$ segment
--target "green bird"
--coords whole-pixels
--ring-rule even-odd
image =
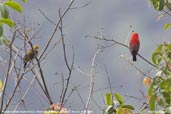
[[[28,62],[29,62],[35,58],[38,54],[39,46],[38,45],[35,45],[34,44],[33,49],[28,50],[23,58],[24,68],[25,69]]]

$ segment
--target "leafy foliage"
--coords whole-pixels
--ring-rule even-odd
[[[111,93],[106,93],[105,96],[105,101],[108,101],[106,104],[107,108],[106,107],[106,112],[109,114],[114,114],[112,113],[121,114],[131,114],[132,112],[133,109],[134,111],[134,107],[131,105],[129,105],[125,103],[123,98],[122,95],[118,94],[120,93],[116,93],[114,94],[115,98],[114,96],[113,98]],[[109,101],[110,103],[111,104],[107,104]],[[117,100],[112,100],[115,99]]]
[[[153,81],[150,86],[148,90],[148,96],[150,96],[149,103],[150,110],[152,111],[156,110],[157,106],[161,108],[159,109],[163,109],[161,110],[167,112],[169,111],[165,109],[168,109],[171,105],[171,44],[169,43],[163,43],[165,44],[160,44],[155,50],[152,55],[152,62],[158,66],[160,74],[156,74],[156,75],[153,80]]]
[[[15,26],[15,22],[11,19],[10,18],[9,12],[9,8],[11,8],[16,11],[20,13],[22,13],[22,6],[17,2],[13,0],[8,0],[6,1],[5,1],[1,3],[0,4],[0,15],[1,13],[0,18],[0,37],[1,37],[3,36],[4,26],[3,27],[4,24],[7,25],[12,28],[13,27]],[[2,43],[8,43],[6,42],[5,42],[4,38],[2,38],[0,39],[4,42]],[[25,4],[27,0],[23,0],[23,1]]]
[[[9,0],[2,3],[6,6],[7,6],[20,13],[22,13],[22,9],[21,5],[17,2],[15,1]]]
[[[163,10],[164,14],[166,13],[167,14],[171,9],[171,1],[169,0],[149,0],[152,5],[154,9],[160,12],[162,12]],[[166,23],[164,26],[164,30],[167,31],[169,30],[167,29],[169,29],[171,24],[170,23]]]
[[[5,19],[9,18],[9,11],[7,7],[1,3],[0,4],[0,10],[2,18],[7,18]]]
[[[170,109],[171,103],[171,44],[169,43],[164,43],[159,45],[158,45],[156,49],[154,51],[152,55],[152,61],[156,66],[157,64],[157,71],[156,75],[152,78],[148,89],[148,96],[147,94],[148,104],[147,102],[150,111],[153,114],[157,113],[155,112],[156,110],[159,111],[166,113],[170,113],[171,111],[171,107]],[[113,112],[108,112],[108,110],[105,110],[110,114],[112,114],[116,111],[116,114],[131,114],[132,110],[134,110],[134,107],[131,105],[126,104],[123,97],[118,93],[116,93],[112,96],[114,96],[113,101],[110,93],[109,93],[104,97],[108,100],[108,104],[105,105],[108,107],[110,106],[110,110],[113,109]]]
[[[170,11],[171,7],[171,2],[168,0],[150,0],[150,1],[152,4],[155,10],[160,11],[161,11],[165,8],[169,9]]]
[[[112,95],[110,93],[106,93],[105,95],[105,99],[106,105],[110,105],[108,106],[112,105]]]
[[[155,50],[152,55],[152,62],[157,65],[159,65],[159,64],[164,62],[167,66],[167,63],[169,63],[171,58],[171,44],[163,43],[165,44],[160,44]]]
[[[170,23],[166,23],[164,26],[164,30],[167,31],[171,26],[171,24]]]
[[[118,93],[113,94],[115,95],[117,101],[121,104],[123,104],[124,101],[122,96]]]
[[[13,27],[14,25],[14,21],[10,20],[12,19],[1,18],[0,21],[0,23],[3,23],[9,26],[9,27]]]

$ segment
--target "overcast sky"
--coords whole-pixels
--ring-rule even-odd
[[[151,61],[151,54],[159,43],[169,40],[169,34],[163,30],[164,24],[168,22],[168,18],[163,18],[159,21],[157,21],[158,12],[154,11],[152,7],[149,7],[148,0],[75,0],[74,7],[79,7],[89,3],[89,5],[83,8],[72,10],[64,17],[63,22],[64,27],[63,28],[66,44],[68,56],[71,64],[72,51],[72,47],[74,47],[75,55],[75,65],[80,67],[80,69],[88,74],[90,74],[91,65],[93,56],[98,47],[98,43],[104,43],[94,39],[85,38],[86,35],[91,35],[96,36],[99,32],[105,36],[106,38],[113,39],[122,43],[125,43],[129,38],[130,31],[133,30],[139,33],[141,44],[139,53],[146,58]],[[136,69],[130,65],[120,55],[128,56],[132,60],[129,50],[119,45],[115,45],[100,52],[96,59],[95,91],[96,90],[109,87],[107,77],[104,68],[106,66],[110,77],[113,90],[113,92],[117,92],[121,93],[129,104],[139,106],[141,102],[123,95],[128,95],[137,97],[141,97],[140,90],[142,90],[145,94],[147,90],[142,83],[143,77],[138,75]],[[26,21],[26,26],[35,28],[35,31],[39,31],[36,36],[38,39],[34,40],[32,43],[39,44],[42,49],[51,34],[54,27],[40,12],[38,9],[40,9],[54,22],[56,22],[58,18],[58,10],[60,7],[62,12],[66,8],[70,0],[29,0],[25,5],[23,4],[24,13],[22,15],[18,15],[20,22],[23,22],[23,15]],[[60,81],[61,73],[67,74],[67,69],[64,63],[62,49],[62,45],[58,44],[42,63],[42,65],[51,95],[56,102],[58,102],[61,90],[61,85]],[[85,103],[87,99],[89,90],[89,78],[79,72],[75,69],[72,76],[71,81],[74,86],[78,86],[78,89]],[[76,92],[74,92],[65,107],[70,107],[71,110],[82,110],[83,108]],[[144,72],[154,77],[150,71],[152,67],[147,63],[138,57],[138,61],[133,63]],[[110,90],[109,89],[96,92],[93,93],[93,98],[101,107],[105,106],[103,102],[103,95]],[[26,97],[29,102],[28,107],[35,109],[33,104],[38,96],[36,96],[34,92]],[[98,107],[92,101],[91,108],[95,114],[100,114]],[[57,33],[53,42],[52,45],[60,39],[60,34]],[[37,102],[39,109],[48,107],[45,105],[40,105],[42,102]],[[70,89],[72,89],[73,85],[70,85]],[[133,25],[133,29],[129,28]],[[58,75],[54,75],[57,71]],[[14,18],[16,13],[13,13]],[[34,99],[32,95],[35,95]]]

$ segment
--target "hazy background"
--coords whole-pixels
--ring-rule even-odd
[[[106,38],[113,39],[120,42],[125,43],[125,41],[129,39],[130,26],[133,26],[133,30],[138,32],[140,37],[141,45],[139,53],[144,57],[151,61],[151,55],[157,45],[169,40],[170,36],[169,32],[166,32],[162,29],[165,23],[169,22],[169,18],[166,17],[157,22],[158,12],[154,11],[152,7],[149,7],[148,0],[79,0],[75,0],[73,7],[79,7],[91,2],[88,6],[83,8],[72,10],[64,17],[63,22],[64,27],[63,28],[66,43],[67,53],[70,63],[72,59],[72,46],[74,47],[75,55],[75,65],[80,66],[80,69],[90,75],[91,64],[93,56],[98,47],[97,44],[102,42],[89,38],[85,38],[86,35],[91,35],[96,36],[100,31]],[[96,57],[96,67],[95,86],[94,90],[102,89],[100,91],[94,92],[91,106],[91,110],[96,114],[100,114],[101,112],[94,102],[94,99],[103,109],[104,105],[103,96],[110,89],[103,89],[110,86],[103,66],[106,65],[111,81],[113,92],[118,92],[123,95],[127,103],[137,107],[139,107],[143,101],[124,96],[127,95],[133,96],[141,98],[140,89],[146,94],[147,88],[142,85],[143,76],[138,75],[136,69],[127,63],[120,55],[125,55],[132,59],[129,50],[119,45],[116,45],[104,50]],[[25,19],[25,25],[29,27],[33,28],[32,34],[36,34],[36,39],[32,41],[35,44],[39,44],[41,51],[52,33],[54,26],[37,10],[40,9],[54,22],[56,22],[58,18],[58,10],[60,7],[62,12],[63,12],[71,0],[28,0],[27,4],[22,4],[24,12],[21,16],[14,12],[12,13],[12,17],[22,23],[23,23],[23,16]],[[62,46],[60,42],[55,48],[46,58],[42,63],[43,70],[50,93],[50,94],[55,102],[59,102],[59,98],[61,91],[61,76],[62,72],[66,77],[68,72],[64,62]],[[72,76],[69,93],[73,87],[72,85],[77,86],[85,104],[89,93],[89,77],[86,76],[79,72],[75,69]],[[45,109],[48,107],[47,103],[37,94],[33,88],[30,93],[26,96],[27,106],[32,110],[38,110]],[[66,104],[65,107],[75,111],[83,110],[83,106],[76,92],[74,92]],[[145,73],[153,78],[153,72],[150,71],[153,67],[138,57],[138,61],[133,63]],[[60,39],[60,34],[58,31],[51,46]]]

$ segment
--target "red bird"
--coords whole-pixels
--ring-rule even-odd
[[[139,50],[140,45],[139,36],[137,32],[133,32],[130,38],[130,47],[129,47],[132,55],[133,57],[133,61],[136,61],[136,59],[137,61],[136,56]]]

